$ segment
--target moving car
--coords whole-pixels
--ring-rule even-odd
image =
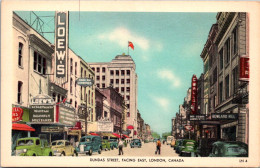
[[[17,143],[15,151],[15,155],[18,156],[53,156],[53,153],[46,139],[41,139],[38,137],[29,137],[25,138],[21,138],[17,140]]]
[[[102,146],[101,141],[101,137],[99,136],[94,136],[90,135],[92,136],[83,136],[80,140],[78,147],[76,149],[77,153],[86,153],[86,155],[89,154],[91,156],[93,152],[99,152],[97,153],[101,154]]]
[[[78,156],[78,155],[75,148],[72,146],[68,140],[56,140],[51,143],[51,149],[52,149],[55,156]]]
[[[133,139],[130,144],[131,149],[132,148],[136,147],[141,148],[142,144],[140,139]]]
[[[167,145],[171,144],[171,141],[175,138],[172,136],[168,136],[167,139],[166,144],[167,142]]]
[[[197,156],[196,153],[197,148],[197,144],[196,141],[192,140],[184,140],[182,144],[179,149],[180,149],[180,156],[184,156],[191,157]]]
[[[106,150],[104,151],[109,150],[111,149],[111,147],[110,142],[108,140],[104,140],[103,138],[102,143],[102,150]]]
[[[110,147],[113,151],[114,148],[118,149],[118,143],[117,139],[111,139],[109,140],[110,144]]]
[[[212,150],[213,144],[214,142],[219,141],[224,141],[224,140],[213,138],[202,138],[198,140],[197,155],[199,155],[201,157],[208,157]]]
[[[210,157],[248,157],[248,145],[242,142],[236,141],[230,141],[224,142],[218,141],[214,143],[213,142],[213,146],[212,151],[209,156]]]

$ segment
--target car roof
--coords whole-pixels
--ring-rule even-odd
[[[26,138],[21,138],[17,140],[22,140],[35,139],[41,139],[38,137],[24,137]]]

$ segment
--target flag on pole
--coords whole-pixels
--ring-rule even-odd
[[[128,47],[131,47],[134,51],[134,46],[132,42],[128,41]]]

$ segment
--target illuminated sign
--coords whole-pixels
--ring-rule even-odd
[[[55,30],[55,53],[56,71],[56,78],[63,78],[67,79],[67,62],[68,54],[67,50],[68,42],[68,12],[56,12],[55,23],[56,23]]]
[[[193,75],[192,79],[191,88],[191,114],[196,114],[197,112],[197,99],[196,101],[197,97],[197,79],[196,75]]]
[[[13,107],[12,110],[12,122],[16,122],[22,120],[23,113],[23,109],[19,107]]]

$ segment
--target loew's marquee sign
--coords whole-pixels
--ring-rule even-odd
[[[62,103],[63,104],[60,104],[56,105],[56,121],[62,124],[70,126],[74,126],[76,122],[75,119],[75,109],[73,107],[67,106],[66,105]]]

